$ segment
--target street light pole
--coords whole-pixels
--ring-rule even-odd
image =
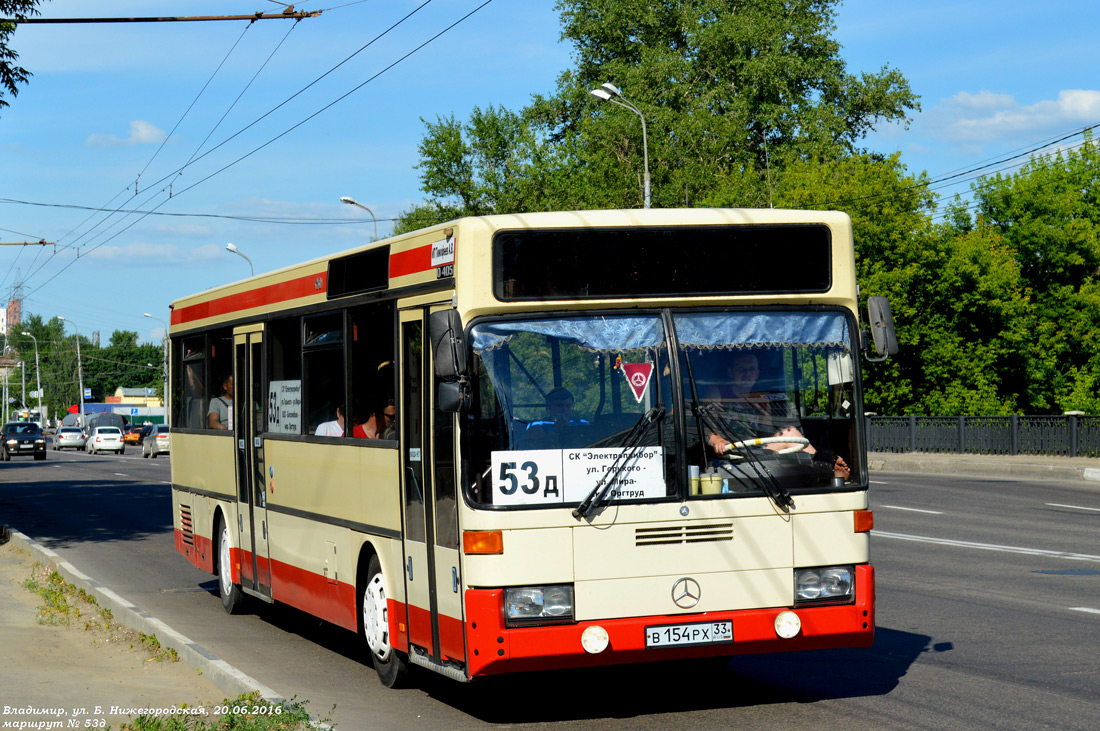
[[[29,337],[34,341],[36,370],[36,391],[38,398],[38,407],[39,419],[44,421],[44,416],[42,410],[42,393],[40,381],[40,372],[38,346],[36,337],[29,332],[23,331],[22,335]]]
[[[168,358],[168,327],[167,323],[159,318],[153,316],[149,313],[144,313],[144,317],[154,319],[164,325],[164,331],[162,342],[163,360],[162,367],[164,423],[168,424],[168,367],[169,363]]]
[[[376,218],[372,211],[366,206],[358,202],[354,199],[350,197],[345,196],[340,198],[341,202],[358,207],[368,212],[371,216],[374,226],[374,239],[378,240],[377,223]]]
[[[83,429],[86,425],[85,411],[84,404],[84,394],[82,365],[78,325],[74,322],[62,316],[58,316],[59,321],[72,323],[76,332],[77,355],[78,361],[78,373],[79,403],[80,425]]]
[[[244,254],[232,243],[226,243],[226,250],[230,252],[238,255],[245,259],[248,263],[250,268],[250,275],[254,277],[254,269],[251,260]]]
[[[639,109],[623,97],[620,89],[610,83],[603,83],[600,89],[590,90],[590,94],[600,99],[625,108],[635,113],[641,121],[643,138],[644,176],[643,182],[644,208],[649,209],[651,201],[650,188],[650,178],[648,162],[648,150],[646,120]]]

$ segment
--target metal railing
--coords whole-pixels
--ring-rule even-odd
[[[1059,416],[961,416],[951,417],[907,416],[893,417],[868,415],[867,422],[870,451],[902,453],[908,452],[1010,455],[1041,455],[1075,457],[1100,457],[1100,416],[1069,415]]]

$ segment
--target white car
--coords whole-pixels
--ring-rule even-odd
[[[101,426],[95,428],[87,438],[85,448],[88,453],[93,454],[102,451],[112,451],[122,455],[125,450],[121,428],[113,426]]]
[[[170,426],[161,424],[154,426],[149,434],[145,436],[142,442],[142,457],[147,458],[151,457],[155,458],[160,454],[166,454],[170,453]]]

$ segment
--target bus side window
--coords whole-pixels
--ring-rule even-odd
[[[349,391],[350,399],[350,410],[347,435],[362,439],[383,439],[396,440],[395,418],[387,418],[387,414],[396,415],[395,397],[396,379],[394,344],[396,337],[394,303],[389,300],[349,309],[349,324],[350,341],[348,371],[350,375]]]
[[[338,409],[342,412],[346,409],[344,355],[344,340],[343,311],[303,318],[303,380],[305,425],[307,434],[315,434],[323,423],[329,425],[339,419]],[[322,435],[339,436],[343,431],[327,427]]]

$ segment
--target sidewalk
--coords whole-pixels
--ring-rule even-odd
[[[275,692],[236,670],[209,652],[60,559],[57,555],[13,529],[11,542],[0,547],[0,729],[6,724],[63,722],[57,729],[76,719],[81,729],[98,718],[115,727],[129,720],[129,714],[109,713],[112,707],[165,709],[212,704],[257,689],[266,701],[282,701]],[[115,620],[147,634],[155,634],[163,645],[177,649],[181,662],[149,662],[149,654],[141,647],[130,648],[128,643],[95,643],[79,621],[69,628],[38,623],[40,597],[22,586],[36,561],[60,571],[66,581],[96,596],[99,605],[112,610]],[[1009,478],[1077,481],[1100,488],[1100,460],[1088,458],[873,453],[868,456],[871,473],[889,471]]]
[[[142,712],[164,718],[184,704],[192,707],[220,705],[222,700],[235,698],[240,694],[258,690],[268,705],[284,701],[275,692],[244,674],[61,559],[58,555],[12,528],[10,542],[0,546],[0,728],[103,728],[108,725],[116,727]],[[39,613],[44,598],[24,587],[36,562],[60,573],[65,581],[94,596],[99,607],[110,610],[114,624],[123,625],[123,638],[109,641],[103,632],[86,631],[85,623],[96,618],[94,609],[82,609],[83,617],[70,617],[69,627],[39,623]],[[138,633],[155,636],[162,647],[175,649],[180,661],[152,660],[150,652],[142,647]]]
[[[1077,458],[1036,456],[1032,455],[967,455],[928,453],[868,453],[868,463],[871,471],[891,471],[1022,479],[1080,481],[1100,487],[1100,459],[1083,457]]]
[[[83,729],[85,721],[99,728],[131,720],[129,714],[112,712],[112,707],[133,709],[178,707],[182,702],[194,706],[219,702],[225,695],[194,668],[180,662],[154,661],[133,631],[109,639],[105,633],[85,630],[84,623],[93,619],[90,612],[82,610],[83,617],[69,616],[69,626],[39,623],[39,606],[43,604],[43,598],[22,585],[31,576],[35,558],[13,541],[0,547],[0,728],[10,723],[11,727],[46,728],[58,721],[65,727],[75,719]]]

